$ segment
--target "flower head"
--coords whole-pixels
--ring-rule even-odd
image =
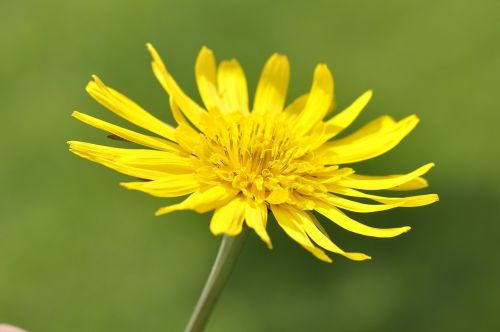
[[[215,234],[238,235],[246,223],[271,249],[271,241],[266,229],[269,210],[274,215],[278,223],[289,236],[322,261],[332,262],[324,250],[343,255],[354,260],[363,260],[371,258],[363,253],[346,252],[334,244],[314,215],[313,210],[349,231],[372,237],[393,237],[408,231],[410,227],[376,229],[349,218],[342,210],[364,213],[386,210],[398,207],[415,207],[429,204],[439,200],[436,194],[401,197],[384,197],[361,191],[386,190],[408,190],[424,188],[428,184],[422,177],[434,164],[427,164],[407,174],[383,176],[368,176],[355,173],[354,169],[344,166],[379,156],[396,146],[419,122],[414,114],[397,122],[389,116],[378,117],[353,133],[341,138],[336,137],[352,123],[371,99],[372,92],[368,90],[343,111],[328,117],[335,104],[333,78],[327,66],[322,63],[315,68],[311,90],[285,107],[285,102],[289,80],[289,63],[287,57],[279,54],[272,55],[263,68],[253,102],[250,107],[245,74],[237,60],[223,61],[217,65],[213,52],[205,47],[199,53],[195,67],[196,81],[204,106],[200,106],[183,92],[171,75],[153,46],[148,43],[154,74],[170,97],[170,108],[178,125],[171,126],[153,116],[127,97],[107,86],[95,75],[87,87],[88,93],[98,102],[119,116],[153,134],[147,136],[78,112],[73,114],[77,119],[122,139],[140,145],[145,148],[124,149],[74,141],[69,142],[71,151],[80,156],[141,180],[122,184],[125,188],[137,190],[159,197],[189,196],[180,203],[160,208],[155,214],[162,215],[178,210],[190,209],[202,213],[214,210],[209,229]],[[359,202],[352,199],[369,199],[372,203]]]

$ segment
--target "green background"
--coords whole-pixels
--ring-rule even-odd
[[[184,211],[156,219],[152,212],[169,202],[121,188],[118,183],[128,178],[70,154],[64,141],[74,139],[113,144],[104,134],[69,117],[73,109],[124,124],[85,95],[84,87],[93,72],[161,118],[171,121],[167,98],[151,73],[145,42],[156,45],[173,74],[189,94],[196,97],[192,66],[202,44],[214,49],[219,59],[235,57],[244,65],[252,91],[263,63],[275,51],[288,54],[293,68],[289,99],[308,90],[315,63],[326,62],[334,72],[339,109],[347,105],[367,88],[374,88],[374,98],[355,126],[386,113],[400,118],[416,112],[422,120],[419,126],[402,144],[384,156],[356,166],[359,171],[381,174],[406,172],[433,160],[438,166],[427,175],[432,187],[423,191],[440,193],[441,202],[428,207],[355,216],[361,221],[378,226],[412,225],[413,231],[396,239],[374,239],[351,234],[330,223],[324,223],[335,242],[346,249],[366,252],[374,257],[370,262],[356,263],[335,255],[333,265],[321,263],[295,244],[273,222],[268,226],[276,248],[270,251],[252,234],[206,331],[496,331],[500,330],[499,243],[500,235],[499,112],[500,64],[500,2],[447,0],[429,1],[149,1],[0,1],[1,192],[0,201],[0,321],[20,325],[33,332],[144,331],[182,331],[207,275],[220,241],[208,232],[208,216]]]

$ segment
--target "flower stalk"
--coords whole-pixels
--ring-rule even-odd
[[[220,247],[210,273],[203,290],[186,328],[184,332],[202,332],[212,312],[229,276],[232,272],[245,241],[247,233],[244,228],[238,236],[223,235]]]

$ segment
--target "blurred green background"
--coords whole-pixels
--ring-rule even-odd
[[[423,121],[401,145],[386,155],[355,167],[377,175],[409,171],[431,160],[438,165],[428,176],[432,186],[423,192],[439,192],[442,201],[429,207],[356,216],[360,221],[379,226],[412,225],[413,231],[396,239],[373,239],[351,234],[326,221],[328,231],[342,248],[366,252],[375,257],[371,262],[356,263],[335,255],[333,265],[321,263],[290,240],[275,224],[269,225],[276,249],[270,251],[252,234],[206,331],[500,331],[499,241],[500,237],[499,111],[500,65],[500,2],[448,0],[426,1],[149,1],[4,1],[0,2],[0,91],[2,120],[0,178],[0,321],[20,325],[33,332],[144,331],[182,331],[207,275],[220,241],[208,232],[208,216],[184,211],[157,219],[152,212],[169,202],[122,189],[117,183],[128,178],[70,154],[64,141],[76,139],[110,144],[104,134],[69,117],[74,109],[119,123],[123,123],[90,99],[83,88],[93,72],[158,116],[171,121],[167,98],[151,73],[145,42],[151,41],[156,46],[176,78],[191,95],[197,98],[192,69],[199,48],[204,44],[214,49],[219,59],[237,57],[244,66],[253,90],[264,60],[275,51],[288,54],[293,68],[289,99],[308,90],[315,63],[326,62],[334,72],[339,109],[347,105],[367,88],[374,88],[375,97],[355,126],[386,113],[400,118],[416,112]]]

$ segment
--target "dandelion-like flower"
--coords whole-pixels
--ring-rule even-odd
[[[333,78],[327,66],[321,63],[315,69],[310,90],[285,107],[290,70],[287,56],[273,54],[263,68],[253,102],[250,107],[244,70],[236,60],[223,61],[217,65],[213,52],[205,47],[201,49],[195,64],[196,81],[204,106],[200,105],[187,96],[172,77],[155,49],[148,43],[154,74],[170,97],[170,107],[177,125],[171,126],[153,116],[127,97],[105,85],[96,75],[86,89],[95,100],[119,116],[153,134],[148,135],[135,132],[78,112],[72,113],[77,119],[122,139],[143,146],[139,149],[126,149],[73,141],[69,142],[71,151],[80,156],[141,180],[121,184],[126,188],[137,190],[159,197],[189,196],[182,202],[160,208],[155,215],[162,215],[178,210],[193,210],[202,213],[214,210],[209,226],[213,234],[239,235],[245,223],[272,249],[271,240],[266,230],[269,210],[273,214],[280,227],[294,240],[322,261],[332,262],[325,250],[359,261],[371,258],[362,253],[344,251],[333,243],[315,216],[314,210],[348,231],[363,235],[383,238],[394,237],[411,230],[408,226],[382,229],[365,225],[349,217],[343,211],[366,213],[386,210],[398,207],[413,207],[426,205],[438,201],[438,195],[432,194],[403,197],[387,197],[366,193],[376,190],[402,191],[425,188],[428,183],[421,177],[434,165],[430,163],[406,174],[382,176],[358,175],[353,168],[344,166],[376,157],[395,147],[419,122],[414,114],[398,121],[388,116],[378,117],[350,135],[337,138],[356,118],[371,99],[372,91],[367,91],[344,110],[329,117],[335,106]]]

